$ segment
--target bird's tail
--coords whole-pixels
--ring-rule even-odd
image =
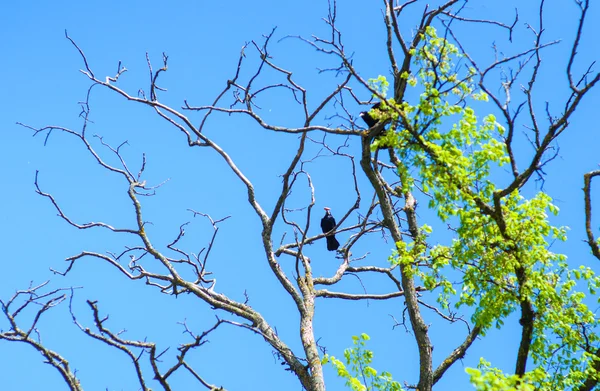
[[[327,249],[330,251],[334,251],[338,249],[340,245],[340,244],[337,240],[334,235],[332,235],[326,237],[327,245]]]

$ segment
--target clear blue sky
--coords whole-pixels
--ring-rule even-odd
[[[81,322],[92,326],[85,299],[96,300],[114,330],[127,329],[127,338],[153,340],[163,347],[174,346],[165,356],[166,364],[175,358],[175,344],[188,341],[177,323],[185,319],[198,333],[214,324],[214,315],[206,305],[189,297],[164,296],[142,283],[128,281],[107,265],[92,259],[83,260],[67,277],[54,277],[48,268],[64,268],[64,259],[85,249],[99,252],[120,251],[130,238],[98,230],[79,231],[59,219],[48,200],[34,194],[34,172],[40,169],[40,186],[59,200],[67,213],[80,223],[101,220],[116,226],[132,225],[133,219],[124,181],[100,168],[73,137],[55,133],[44,148],[42,137],[32,139],[31,132],[15,125],[18,120],[33,126],[58,125],[79,129],[79,101],[84,99],[89,80],[78,71],[84,66],[77,52],[64,37],[65,28],[85,52],[95,73],[102,78],[114,75],[119,60],[129,69],[118,84],[132,94],[148,85],[145,52],[159,66],[162,52],[169,54],[169,70],[159,84],[169,89],[160,96],[167,103],[179,108],[185,98],[193,105],[209,104],[233,74],[241,46],[279,26],[271,49],[276,62],[295,73],[298,81],[308,89],[314,106],[337,83],[332,75],[318,75],[317,68],[338,65],[333,59],[321,56],[297,40],[276,41],[287,35],[325,35],[326,1],[293,2],[275,1],[233,2],[151,1],[5,2],[0,6],[0,51],[2,58],[0,109],[0,167],[2,174],[0,233],[2,248],[0,297],[7,298],[17,289],[52,278],[52,287],[83,286],[76,293],[74,307]],[[129,140],[124,156],[136,171],[144,151],[148,157],[146,178],[151,185],[170,179],[154,198],[144,199],[146,219],[154,222],[148,231],[162,250],[177,235],[179,224],[193,220],[184,243],[190,252],[197,252],[206,244],[212,229],[202,218],[192,219],[187,207],[210,214],[215,218],[233,216],[223,223],[210,262],[219,281],[217,289],[242,302],[246,290],[251,301],[293,349],[299,349],[297,318],[290,299],[272,277],[259,244],[259,221],[247,203],[245,191],[224,163],[209,150],[187,148],[184,138],[151,111],[98,88],[92,96],[91,134],[98,133],[114,146]],[[416,381],[416,349],[413,338],[400,327],[393,329],[392,315],[400,320],[404,301],[398,299],[387,302],[317,301],[316,334],[329,353],[339,356],[351,343],[351,336],[364,332],[372,336],[370,348],[376,352],[375,368],[392,372],[398,381]],[[583,233],[582,174],[598,167],[596,114],[600,93],[595,90],[582,103],[567,134],[559,141],[560,157],[548,166],[545,188],[562,211],[553,224],[570,226],[568,244],[555,249],[568,255],[573,264],[591,264]],[[234,390],[300,390],[297,379],[281,367],[263,339],[243,330],[223,327],[211,336],[211,342],[193,353],[192,362],[207,381]],[[297,138],[293,135],[273,135],[255,126],[249,119],[214,116],[209,133],[231,156],[256,186],[258,199],[270,212]],[[72,323],[65,304],[49,312],[38,325],[45,344],[69,360],[87,390],[134,390],[138,388],[129,360],[122,354],[86,337]],[[354,63],[365,78],[388,74],[379,2],[340,1],[338,20],[348,52],[354,52]],[[491,46],[494,41],[507,56],[531,44],[533,38],[523,23],[536,23],[536,5],[516,1],[504,2],[472,1],[467,14],[511,23],[515,5],[519,6],[520,19],[512,46],[506,42],[504,32],[491,28],[458,29],[474,56],[485,61],[493,57]],[[547,1],[546,40],[562,39],[566,42],[544,53],[546,64],[538,92],[558,108],[565,102],[564,68],[568,45],[573,37],[576,14],[572,2]],[[66,389],[57,372],[27,345],[2,342],[0,346],[0,390]],[[513,370],[517,344],[517,317],[510,318],[504,331],[491,331],[488,339],[477,341],[463,362],[457,362],[437,389],[450,390],[466,387],[465,367],[475,365],[481,355],[506,371]],[[347,162],[322,159],[308,166],[316,187],[317,207],[332,206],[334,215],[343,214],[355,201],[350,177],[339,174],[348,168]],[[443,324],[426,312],[438,362],[461,341],[463,326]],[[299,107],[279,96],[263,101],[263,116],[273,123],[285,126],[301,126]],[[600,9],[593,3],[576,70],[581,70],[598,57]],[[331,275],[339,263],[320,241],[310,249],[316,275]],[[375,238],[354,249],[370,254],[364,264],[384,265],[393,245]],[[343,384],[328,367],[325,374],[329,390],[343,390]],[[393,287],[365,278],[369,293],[384,293]],[[360,283],[348,276],[340,289],[361,293]],[[292,199],[296,207],[302,206],[309,194],[300,186]],[[183,389],[192,381],[184,374],[173,383]],[[524,160],[530,151],[523,137],[518,151]],[[256,66],[255,53],[248,49],[247,65]],[[291,272],[291,260],[282,260],[285,269]],[[417,21],[407,20],[407,35]],[[358,153],[357,144],[351,144],[348,153]],[[318,220],[313,221],[312,234],[318,233]],[[430,216],[422,202],[422,217]],[[328,139],[335,146],[344,140]],[[332,123],[321,116],[321,124]],[[2,318],[0,328],[8,328]]]

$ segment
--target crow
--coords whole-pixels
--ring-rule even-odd
[[[336,226],[336,222],[333,216],[331,215],[329,206],[324,208],[325,212],[326,211],[325,215],[321,221],[321,226],[323,233],[327,233],[332,230]],[[339,248],[340,244],[336,239],[334,234],[326,235],[327,249],[330,251],[334,251]]]
[[[359,114],[359,115],[368,126],[370,128],[376,125],[379,121],[373,118],[369,113],[369,111],[364,111]],[[381,102],[378,102],[372,106],[371,110],[375,109],[379,109],[380,105],[381,107]]]

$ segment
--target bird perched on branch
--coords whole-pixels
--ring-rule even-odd
[[[379,120],[372,117],[369,113],[369,111],[364,111],[359,114],[359,115],[367,125],[370,128],[377,124]],[[378,102],[371,107],[371,110],[375,109],[377,110],[381,107],[381,102]]]
[[[325,214],[321,221],[321,226],[323,233],[327,234],[329,232],[336,226],[336,222],[333,216],[331,215],[329,206],[324,208]],[[330,251],[334,251],[339,248],[340,244],[335,237],[333,233],[326,236],[327,248]]]

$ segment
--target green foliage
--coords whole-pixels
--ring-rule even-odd
[[[507,375],[495,368],[491,368],[489,363],[482,359],[477,369],[467,367],[466,371],[470,377],[471,382],[477,391],[534,391],[551,390],[545,388],[541,389],[539,386],[547,376],[545,372],[539,368],[527,373],[522,377],[515,375]]]
[[[386,77],[381,75],[380,75],[376,78],[372,78],[368,80],[369,85],[374,89],[382,96],[385,98],[387,94],[387,91],[389,87],[389,82],[388,82]],[[373,97],[378,98],[376,95]]]
[[[373,149],[393,146],[399,159],[397,170],[403,192],[421,191],[430,197],[429,205],[441,220],[451,226],[455,234],[451,243],[432,246],[427,241],[433,230],[428,224],[421,227],[418,236],[409,242],[398,242],[390,260],[421,281],[422,285],[436,294],[435,298],[442,308],[462,309],[472,314],[471,321],[482,328],[482,336],[492,327],[502,327],[507,316],[519,309],[522,303],[531,303],[535,313],[533,337],[530,356],[536,368],[521,378],[505,375],[484,360],[477,369],[468,369],[472,384],[479,390],[558,390],[574,388],[592,372],[593,357],[591,347],[600,342],[595,330],[598,325],[593,312],[584,304],[585,294],[580,288],[585,287],[593,295],[600,285],[600,278],[589,268],[569,269],[564,255],[550,251],[552,241],[567,241],[566,228],[551,225],[549,215],[557,215],[559,211],[547,194],[540,192],[528,199],[518,190],[498,199],[499,190],[492,178],[493,169],[510,162],[502,138],[504,130],[492,114],[478,116],[473,107],[482,107],[489,97],[474,86],[472,69],[460,71],[453,63],[461,56],[456,47],[438,35],[430,26],[422,37],[422,44],[411,51],[418,70],[414,76],[407,73],[401,75],[420,95],[416,105],[388,99],[376,115],[391,122],[387,131],[373,143]],[[387,81],[381,76],[372,85],[379,91],[387,91]],[[499,216],[483,213],[481,205],[494,205]],[[347,357],[348,363],[363,363]],[[355,378],[347,374],[349,385]],[[453,283],[459,275],[460,284]]]
[[[336,368],[339,377],[346,379],[346,386],[355,391],[370,391],[374,390],[385,391],[399,391],[404,390],[399,383],[392,380],[391,374],[384,372],[378,373],[371,365],[373,358],[373,352],[365,348],[366,342],[371,338],[364,333],[359,336],[353,336],[353,340],[354,348],[344,350],[344,362],[326,354],[321,362],[325,365],[329,363]]]

